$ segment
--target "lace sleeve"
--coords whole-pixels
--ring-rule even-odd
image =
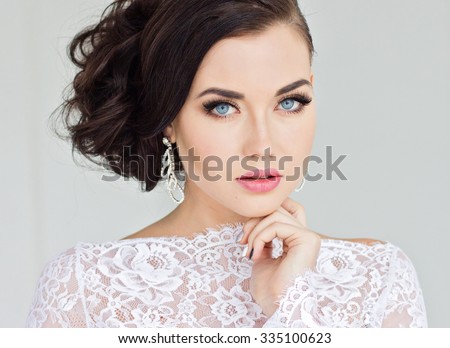
[[[307,270],[304,275],[298,277],[288,286],[280,297],[280,299],[274,302],[279,306],[273,314],[266,322],[263,326],[265,328],[276,327],[274,328],[287,327],[292,327],[311,328],[323,326],[317,316],[317,312],[318,298],[316,293],[310,285],[311,277],[314,277],[315,272],[311,270]]]
[[[411,261],[408,257],[401,249],[397,248],[395,262],[392,269],[387,300],[384,312],[382,327],[428,327],[426,311],[423,295],[415,269]]]
[[[86,320],[83,302],[80,292],[79,285],[77,278],[77,257],[76,248],[71,248],[56,257],[45,266],[38,281],[31,307],[26,320],[25,327],[86,327]]]
[[[317,270],[309,270],[292,280],[275,302],[279,307],[266,322],[263,327],[299,327],[303,328],[338,327],[427,327],[427,322],[424,301],[415,270],[411,262],[402,250],[391,243],[375,245],[371,247],[359,246],[353,243],[353,248],[337,249],[327,255],[323,253],[319,257]]]

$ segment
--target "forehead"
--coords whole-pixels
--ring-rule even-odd
[[[273,83],[282,85],[294,81],[293,78],[309,78],[310,70],[310,64],[308,47],[298,32],[292,26],[282,25],[274,25],[262,33],[233,38],[226,38],[216,43],[205,56],[197,72],[193,82],[192,89],[194,91],[211,86],[222,87],[217,84],[223,84],[223,87],[233,87],[243,91],[246,85],[255,87],[255,84],[273,87]]]

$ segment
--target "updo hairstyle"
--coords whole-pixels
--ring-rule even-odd
[[[79,70],[67,88],[71,89],[58,108],[66,134],[56,133],[62,138],[72,143],[72,155],[77,152],[93,162],[126,178],[133,178],[141,182],[141,191],[151,191],[161,179],[161,158],[166,148],[162,141],[163,131],[175,118],[185,102],[197,70],[208,50],[221,39],[261,33],[273,24],[284,23],[293,25],[309,48],[311,65],[314,49],[309,28],[295,0],[117,0],[110,4],[103,12],[98,23],[85,28],[72,39],[68,47],[68,55]],[[175,142],[174,146],[175,168],[178,175],[183,171]]]

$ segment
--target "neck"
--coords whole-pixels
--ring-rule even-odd
[[[188,180],[186,183],[184,191],[184,200],[170,213],[164,219],[168,226],[177,230],[177,234],[182,234],[188,236],[204,231],[206,227],[211,227],[215,228],[219,225],[241,222],[246,222],[249,218],[238,214],[226,208],[199,189],[195,184]]]

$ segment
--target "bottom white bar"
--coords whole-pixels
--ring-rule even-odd
[[[374,347],[378,348],[396,345],[404,348],[425,346],[434,347],[450,347],[450,328],[404,329],[259,329],[255,328],[247,329],[204,328],[192,329],[153,329],[67,329],[45,328],[41,329],[21,328],[14,328],[10,329],[0,329],[0,346],[13,348],[18,347],[44,346],[49,348],[56,347],[75,347],[80,348],[111,347],[122,347],[146,344],[161,347],[165,346],[170,347],[174,346],[183,347],[196,346],[204,344],[225,345],[232,347],[267,346],[290,345],[294,346],[303,345],[325,347]]]

